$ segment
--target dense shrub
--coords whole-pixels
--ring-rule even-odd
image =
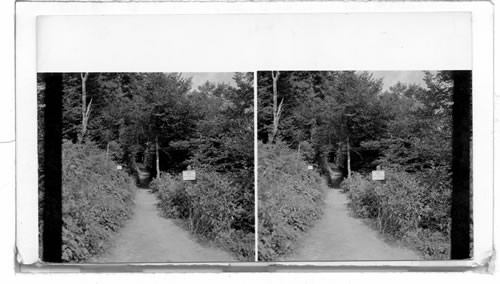
[[[324,190],[326,186],[322,178],[315,172],[307,169],[307,165],[298,154],[291,150],[285,145],[279,143],[274,145],[259,144],[259,245],[259,260],[267,261],[276,260],[292,250],[302,235],[313,225],[314,221],[321,217],[324,199]]]
[[[151,191],[157,194],[159,201],[158,205],[164,215],[169,218],[178,219],[187,219],[189,216],[189,208],[190,204],[189,197],[186,190],[187,182],[183,182],[180,176],[173,176],[166,173],[162,173],[161,178],[155,178],[150,184]]]
[[[87,260],[91,257],[103,253],[108,246],[110,239],[130,216],[132,212],[133,205],[134,185],[133,181],[125,172],[117,170],[113,162],[107,161],[105,153],[94,145],[90,144],[74,144],[66,141],[63,145],[63,157],[62,161],[63,171],[62,183],[63,225],[63,261],[80,262]]]
[[[253,224],[242,224],[242,220],[253,223],[253,208],[247,208],[241,203],[242,189],[223,175],[206,169],[196,171],[196,181],[183,181],[181,175],[173,176],[164,173],[159,179],[155,179],[150,185],[153,191],[157,193],[159,200],[159,206],[166,217],[182,220],[190,232],[201,238],[202,240],[212,242],[221,247],[232,252],[241,260],[253,260],[254,254],[254,235]]]
[[[441,259],[446,259],[449,252],[449,227],[450,223],[449,212],[449,201],[451,193],[450,189],[429,186],[419,181],[418,176],[390,169],[386,173],[386,181],[374,181],[355,172],[351,178],[345,180],[341,185],[342,189],[346,192],[350,201],[349,205],[356,216],[363,218],[369,218],[374,220],[377,227],[386,236],[399,240],[421,252],[426,258]]]

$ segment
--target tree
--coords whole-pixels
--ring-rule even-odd
[[[236,73],[233,78],[236,83],[235,87],[225,84],[216,84],[208,83],[201,86],[189,96],[194,112],[198,114],[195,134],[185,141],[180,140],[170,144],[174,147],[191,149],[192,156],[189,162],[197,168],[203,168],[208,171],[214,171],[229,179],[235,189],[233,201],[238,209],[234,214],[234,224],[238,224],[235,229],[253,233],[254,205],[254,141],[253,113],[254,109],[253,98],[253,73]]]
[[[395,86],[381,96],[385,106],[386,112],[390,114],[390,119],[386,135],[376,140],[364,142],[364,146],[381,149],[383,154],[379,162],[387,166],[395,166],[405,171],[414,173],[419,172],[425,172],[429,170],[439,170],[445,181],[445,173],[449,172],[452,159],[451,150],[451,121],[452,91],[450,77],[442,72],[432,73],[426,72],[425,78],[426,88],[413,85],[407,85],[399,84]]]
[[[87,106],[87,100],[86,83],[89,73],[81,73],[81,79],[82,97],[81,95],[82,101],[81,111],[82,113],[82,126],[80,139],[80,143],[83,143],[87,129],[88,120],[90,115],[92,102],[92,99]]]
[[[338,156],[345,155],[345,166],[347,170],[347,176],[350,176],[352,171],[352,152],[359,156],[358,161],[362,160],[362,151],[364,150],[361,146],[362,141],[378,137],[384,134],[387,122],[387,116],[383,113],[382,105],[378,96],[381,90],[381,81],[373,79],[370,73],[342,72],[335,72],[326,77],[325,85],[327,84],[323,101],[322,120],[323,127],[329,129],[326,133],[328,144],[330,145],[327,153],[322,155],[329,156],[331,152],[336,158],[337,161],[343,160]]]
[[[145,75],[145,115],[140,117],[138,121],[138,127],[144,132],[145,142],[145,154],[148,158],[152,153],[155,158],[156,170],[157,177],[161,171],[160,166],[162,163],[161,159],[162,153],[165,157],[169,156],[168,150],[170,142],[187,137],[194,131],[193,117],[187,97],[188,92],[191,88],[191,81],[183,78],[177,73],[162,74],[158,73],[154,73]]]
[[[275,72],[271,70],[271,74],[273,82],[273,127],[272,132],[270,138],[270,143],[273,143],[278,131],[280,116],[281,116],[284,99],[283,97],[281,101],[278,106],[278,95],[277,84],[280,74],[279,70]]]
[[[374,80],[369,73],[345,72],[319,72],[296,71],[292,72],[279,72],[279,82],[276,75],[272,72],[259,72],[258,76],[259,82],[259,130],[258,137],[266,143],[276,139],[273,135],[276,124],[276,112],[280,107],[275,107],[280,99],[283,103],[282,93],[286,93],[287,99],[287,108],[280,111],[279,122],[280,131],[279,138],[286,142],[290,147],[299,150],[304,144],[309,151],[302,153],[324,167],[333,156],[336,161],[347,161],[346,166],[349,175],[351,164],[351,153],[360,156],[363,150],[360,146],[361,140],[381,136],[386,126],[386,116],[382,110],[378,96],[381,89],[381,80]],[[276,88],[282,91],[276,98]],[[347,159],[341,159],[340,155],[345,155]]]
[[[226,84],[207,84],[201,87],[191,96],[194,107],[202,116],[198,121],[196,134],[190,141],[186,141],[188,145],[197,145],[192,161],[198,165],[202,164],[209,165],[219,172],[243,172],[252,171],[253,165],[253,73],[236,73],[234,77],[237,86],[233,87]]]
[[[179,74],[147,73],[88,73],[84,74],[64,73],[63,78],[64,83],[63,134],[64,138],[73,141],[89,141],[108,151],[108,155],[120,163],[129,163],[132,167],[135,162],[144,162],[156,172],[178,166],[177,161],[186,160],[189,153],[169,148],[169,142],[194,132],[193,119],[194,115],[187,100],[187,94],[190,89],[190,83]],[[172,157],[176,162],[171,166],[165,163],[162,159]],[[92,119],[88,118],[92,111]],[[82,102],[88,102],[84,107]]]

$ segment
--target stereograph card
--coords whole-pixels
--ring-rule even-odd
[[[20,272],[169,272],[362,271],[370,269],[386,271],[488,271],[493,254],[493,104],[493,10],[489,2],[143,2],[25,1],[16,3],[16,244]]]

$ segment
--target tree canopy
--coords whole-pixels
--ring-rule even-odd
[[[187,164],[199,167],[209,167],[218,172],[230,172],[238,179],[249,176],[253,168],[253,73],[235,73],[234,78],[235,85],[207,82],[194,90],[190,79],[178,73],[84,73],[64,73],[63,78],[63,139],[76,143],[82,139],[82,92],[85,91],[85,103],[90,110],[84,140],[94,143],[107,152],[110,159],[132,166],[137,163],[143,164],[156,174],[155,159],[159,158],[159,171],[176,173],[186,168]],[[44,88],[40,78],[40,89]]]
[[[278,138],[303,155],[307,161],[319,164],[326,162],[334,163],[346,172],[350,164],[354,170],[363,171],[371,170],[377,165],[403,167],[409,171],[440,166],[449,166],[451,157],[451,126],[452,86],[451,77],[448,72],[426,72],[424,77],[425,87],[413,84],[397,83],[386,91],[382,91],[382,79],[376,79],[368,72],[341,71],[341,72],[281,71],[277,84],[278,94],[278,101],[283,101],[283,113],[278,128]],[[269,141],[272,125],[272,79],[271,72],[258,72],[259,105],[258,124],[258,138],[265,143]],[[351,163],[347,163],[348,154],[350,154]]]

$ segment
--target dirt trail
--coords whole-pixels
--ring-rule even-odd
[[[155,196],[148,190],[139,188],[136,197],[136,206],[134,214],[132,218],[120,232],[114,246],[108,254],[94,261],[97,262],[197,262],[220,261],[232,261],[235,259],[231,255],[217,248],[204,247],[193,240],[189,233],[174,224],[172,220],[160,217],[156,205],[157,201]]]
[[[299,248],[293,254],[286,258],[286,260],[300,261],[311,260],[419,260],[418,255],[408,249],[390,246],[382,240],[378,234],[362,222],[362,220],[351,217],[347,206],[347,197],[337,189],[328,188],[324,216],[310,231]]]

